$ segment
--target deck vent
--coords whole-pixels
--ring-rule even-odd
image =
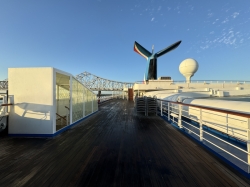
[[[159,77],[158,80],[171,80],[171,77],[167,76],[162,76],[164,77]]]

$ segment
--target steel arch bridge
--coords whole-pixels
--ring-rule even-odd
[[[0,81],[0,90],[7,90],[8,88],[8,80],[6,79],[2,81]]]
[[[134,83],[122,82],[114,81],[102,78],[85,71],[83,73],[76,75],[76,79],[86,86],[88,88],[93,91],[121,91],[125,88],[132,88]],[[6,79],[2,81],[0,81],[0,90],[7,90],[8,88],[8,80]]]
[[[134,83],[122,82],[114,81],[102,78],[85,71],[83,73],[76,75],[76,79],[78,80],[92,91],[121,91],[125,88],[132,88]]]

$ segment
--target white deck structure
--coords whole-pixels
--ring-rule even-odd
[[[90,115],[98,110],[98,106],[96,97],[94,93],[85,87],[69,73],[50,67],[45,67],[41,68],[8,68],[9,94],[9,103],[13,103],[13,106],[9,106],[9,123],[8,132],[10,135],[33,136],[53,136],[76,123],[78,121]]]
[[[189,83],[185,82],[178,82],[171,80],[150,80],[145,83],[136,83],[133,85],[134,95],[146,95],[150,92],[155,92],[153,93],[158,94],[157,98],[163,98],[167,96],[162,95],[162,94],[166,93],[167,94],[172,93],[197,92],[201,92],[206,95],[210,96],[214,96],[223,97],[232,96],[249,95],[250,93],[250,82],[248,81],[194,81]],[[161,93],[162,96],[158,95]]]

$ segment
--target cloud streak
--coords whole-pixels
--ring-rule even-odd
[[[239,13],[238,12],[234,12],[232,15],[232,16],[234,19],[239,16]]]

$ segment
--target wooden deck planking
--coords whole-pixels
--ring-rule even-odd
[[[54,138],[49,139],[27,138],[18,138],[0,137],[0,186],[114,186],[225,186],[250,186],[249,180],[230,170],[222,164],[201,147],[159,117],[155,116],[146,117],[138,115],[134,112],[133,103],[122,100],[114,100],[101,106],[98,113],[90,117],[73,128]]]

